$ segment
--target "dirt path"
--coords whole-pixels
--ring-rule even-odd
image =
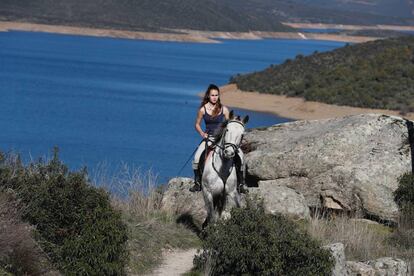
[[[190,271],[193,266],[193,260],[194,256],[197,252],[197,249],[191,249],[187,250],[174,250],[164,253],[164,260],[160,267],[148,275],[152,275],[163,276],[161,275],[169,276],[180,275],[186,272]]]

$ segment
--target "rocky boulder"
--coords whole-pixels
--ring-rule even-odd
[[[193,193],[188,190],[194,183],[193,179],[187,178],[179,178],[174,178],[169,181],[168,186],[163,196],[161,209],[170,213],[177,215],[178,219],[185,223],[193,224],[199,228],[201,228],[201,226],[207,216],[207,212],[206,210],[202,192]]]
[[[410,275],[409,270],[407,263],[403,260],[389,257],[379,258],[379,259],[362,262],[346,261],[345,250],[345,246],[341,243],[335,243],[324,246],[323,248],[328,249],[331,253],[335,261],[335,265],[332,271],[332,276],[392,276],[406,276]]]
[[[295,191],[304,197],[308,208],[325,208],[354,213],[358,217],[368,217],[386,221],[395,222],[398,215],[398,209],[393,199],[392,193],[398,186],[398,178],[404,173],[411,170],[411,148],[409,136],[409,130],[412,123],[399,117],[373,114],[366,114],[332,119],[306,121],[297,121],[249,131],[245,134],[245,142],[243,146],[246,152],[245,158],[247,167],[248,184],[260,187],[260,183],[273,183],[266,187],[269,193],[275,193],[283,186]]]
[[[364,262],[356,262],[350,261],[346,262],[347,271],[347,275],[364,276],[374,276],[378,275],[385,276],[406,276],[410,275],[407,263],[403,260],[389,257],[380,258],[375,260]]]
[[[260,181],[258,187],[249,189],[252,195],[256,195],[264,201],[265,210],[269,213],[273,214],[277,213],[281,213],[286,215],[295,219],[305,219],[310,218],[310,211],[305,199],[303,195],[288,187],[282,185],[278,185],[273,179],[268,181]]]
[[[344,244],[340,243],[333,243],[335,244],[330,244],[323,247],[325,249],[329,250],[331,254],[335,261],[335,265],[332,271],[332,276],[342,276],[347,275],[346,261],[345,252],[345,248]]]
[[[179,177],[180,178],[174,178],[169,181],[168,186],[163,196],[161,209],[177,216],[179,220],[191,220],[196,227],[201,227],[207,215],[202,192],[193,193],[188,190],[194,183],[192,179]],[[266,212],[274,214],[281,213],[295,219],[305,219],[310,218],[310,212],[304,197],[293,189],[283,186],[274,186],[272,181],[262,181],[260,187],[254,188],[249,188],[251,195],[264,200]],[[245,203],[244,195],[242,194],[241,203],[242,207]],[[268,188],[272,185],[272,189]]]

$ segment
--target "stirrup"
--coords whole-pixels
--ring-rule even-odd
[[[201,183],[201,175],[199,170],[197,169],[195,169],[193,170],[194,174],[194,185],[188,190],[191,192],[197,192],[202,190]]]
[[[191,192],[198,192],[202,190],[201,185],[199,183],[195,182],[193,186],[188,190]]]

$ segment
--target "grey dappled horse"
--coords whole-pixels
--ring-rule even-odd
[[[230,212],[231,208],[240,206],[240,195],[237,189],[237,178],[234,158],[240,145],[247,121],[249,117],[247,116],[242,119],[238,116],[236,118],[231,110],[229,120],[223,123],[220,133],[217,134],[215,141],[219,141],[215,145],[213,151],[208,154],[205,161],[204,170],[202,176],[202,189],[208,215],[203,225],[204,228],[210,222],[215,222],[222,217],[226,219],[230,217]]]

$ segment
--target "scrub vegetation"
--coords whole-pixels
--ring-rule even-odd
[[[280,23],[276,18],[267,16],[257,16],[246,11],[236,10],[220,1],[210,0],[201,1],[193,0],[180,1],[174,0],[160,0],[156,1],[146,0],[135,1],[131,0],[53,0],[39,0],[35,1],[27,0],[16,1],[12,0],[2,0],[0,4],[0,20],[10,20],[57,25],[63,25],[126,30],[160,32],[170,32],[170,29],[190,29],[212,31],[244,31],[256,30],[267,31],[288,31],[293,29]]]
[[[35,226],[33,233],[37,242],[56,268],[65,274],[74,275],[105,275],[124,274],[124,269],[128,256],[126,248],[127,234],[127,228],[121,217],[121,213],[113,209],[107,192],[89,185],[86,172],[82,170],[78,172],[69,172],[68,168],[59,160],[56,150],[52,159],[48,162],[38,161],[25,166],[16,158],[2,158],[0,165],[0,189],[13,191],[21,211],[21,218],[24,222]]]
[[[200,244],[198,237],[184,226],[176,223],[175,218],[160,209],[162,190],[153,185],[152,178],[141,175],[138,170],[123,169],[117,177],[99,179],[100,183],[91,180],[85,170],[72,172],[60,161],[56,150],[51,161],[35,161],[25,166],[16,155],[0,155],[0,223],[1,227],[0,244],[0,266],[4,273],[10,273],[14,275],[29,275],[52,274],[58,271],[66,275],[112,275],[139,274],[147,272],[160,263],[163,249],[196,247]],[[98,188],[96,184],[123,188],[122,197],[109,194],[104,188]]]
[[[367,260],[387,256],[398,257],[414,264],[413,225],[413,199],[412,195],[414,179],[411,173],[401,177],[400,186],[395,192],[395,199],[401,210],[400,222],[396,228],[343,217],[331,217],[316,215],[309,221],[294,222],[280,215],[265,214],[261,201],[247,200],[247,208],[232,210],[232,218],[209,227],[202,239],[183,225],[177,224],[175,215],[161,209],[163,186],[158,185],[156,178],[151,172],[142,175],[139,169],[125,167],[119,168],[119,174],[109,178],[101,171],[91,179],[85,170],[72,172],[58,159],[57,150],[50,161],[41,160],[24,165],[17,156],[0,154],[0,273],[6,275],[53,275],[60,273],[71,275],[106,275],[141,274],[149,272],[161,263],[163,250],[177,248],[203,248],[194,260],[195,269],[187,275],[198,275],[205,271],[211,275],[225,274],[229,272],[294,275],[328,275],[334,262],[326,250],[321,249],[321,245],[337,242],[345,243],[347,260]],[[110,195],[106,190],[114,191]]]
[[[281,215],[266,214],[264,209],[263,202],[248,199],[246,208],[240,209],[232,209],[230,220],[222,221],[209,227],[206,232],[206,237],[203,243],[203,251],[193,260],[197,270],[208,271],[208,275],[330,275],[334,264],[333,258],[328,250],[322,248],[319,242],[312,238],[309,234],[302,230],[293,222]]]

